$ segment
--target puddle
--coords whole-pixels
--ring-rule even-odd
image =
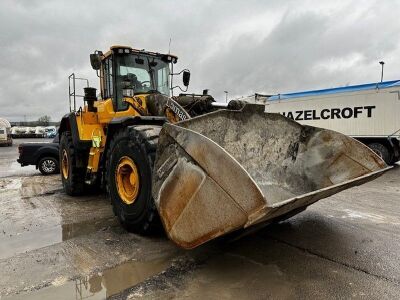
[[[46,228],[41,230],[24,232],[11,235],[5,235],[0,231],[0,259],[11,257],[15,255],[54,244],[60,242],[61,242],[61,228],[57,226],[52,228]]]
[[[19,254],[52,245],[75,237],[92,233],[109,226],[117,226],[117,222],[112,213],[109,203],[99,196],[91,198],[70,198],[59,192],[62,186],[59,175],[43,176],[39,175],[19,178],[0,178],[0,260]]]
[[[118,221],[116,217],[109,217],[111,218],[100,219],[93,221],[93,220],[77,223],[64,224],[61,226],[62,230],[62,241],[64,241],[76,237],[89,234],[93,232],[97,231],[101,229],[113,226],[120,226]]]
[[[114,218],[107,218],[105,219],[91,220],[83,222],[66,224],[42,228],[37,230],[25,231],[10,235],[0,231],[0,259],[11,257],[18,254],[52,245],[64,241],[80,236],[89,234],[110,226],[118,226],[118,221]]]
[[[18,162],[14,161],[12,162],[8,162],[5,164],[1,164],[0,171],[0,178],[4,177],[19,176],[28,176],[33,174],[38,175],[40,175],[40,173],[36,168],[36,167],[32,165],[21,167],[21,166]]]
[[[19,176],[29,176],[33,174],[40,175],[40,171],[36,169],[36,167],[31,165],[23,167],[17,162],[19,156],[18,149],[18,145],[22,143],[29,142],[34,142],[38,143],[51,141],[52,140],[39,138],[37,139],[14,139],[14,143],[12,147],[0,147],[0,178],[4,177]]]
[[[155,275],[160,273],[169,267],[171,260],[166,258],[162,259],[145,262],[129,261],[110,269],[106,270],[100,274],[86,277],[72,281],[65,282],[64,278],[59,278],[54,281],[52,286],[44,288],[38,291],[1,298],[2,299],[17,300],[15,299],[51,300],[56,299],[61,300],[80,299],[103,299],[119,293],[128,288],[136,285]]]

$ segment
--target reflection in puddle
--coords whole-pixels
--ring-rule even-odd
[[[32,299],[36,300],[55,299],[61,300],[66,299],[89,299],[93,300],[98,299],[103,299],[119,293],[128,288],[136,285],[151,277],[160,273],[166,269],[170,263],[169,259],[161,259],[157,260],[145,262],[130,261],[105,271],[101,274],[72,281],[67,282],[63,285],[44,288],[35,292],[3,298],[6,299]]]
[[[82,201],[81,199],[64,199],[65,195],[56,193],[61,189],[61,182],[58,174],[50,176],[34,176],[18,178],[0,178],[0,260],[14,255],[56,244],[69,239],[91,233],[110,226],[117,226],[118,223],[112,214],[109,204],[97,197],[93,200]]]
[[[44,228],[44,229],[32,232],[26,232],[19,233],[12,235],[6,235],[0,236],[0,259],[11,257],[17,254],[51,245],[56,243],[61,242],[61,228],[58,226],[50,228]]]
[[[135,262],[133,261],[127,262],[116,267],[105,271],[101,276],[96,276],[89,278],[89,292],[98,293],[105,290],[107,297],[116,294],[149,278],[161,272],[167,268],[169,264],[168,260],[157,260],[159,261],[143,262]]]
[[[64,241],[76,237],[92,233],[104,228],[111,226],[118,226],[119,224],[115,217],[109,217],[109,218],[94,220],[85,221],[85,222],[65,224],[61,225],[62,231],[62,241]]]
[[[18,254],[52,245],[76,237],[92,233],[109,226],[117,226],[118,223],[116,218],[110,218],[93,220],[77,223],[64,224],[33,231],[26,231],[9,236],[10,235],[0,235],[0,259],[6,258]]]

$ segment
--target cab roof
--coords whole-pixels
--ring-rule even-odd
[[[125,53],[125,50],[129,51],[130,53],[145,54],[153,56],[161,57],[162,56],[170,56],[172,62],[176,63],[178,58],[176,55],[170,54],[166,54],[155,52],[147,51],[144,49],[136,49],[129,46],[119,45],[114,45],[110,47],[110,50],[103,54],[103,58],[105,58],[109,56],[113,53],[118,52],[119,49],[123,50]]]

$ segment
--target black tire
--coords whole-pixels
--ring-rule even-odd
[[[122,129],[114,135],[107,153],[106,170],[106,188],[112,204],[115,215],[118,217],[122,225],[129,231],[141,234],[148,234],[156,232],[161,228],[161,224],[155,204],[151,193],[152,187],[152,174],[159,133],[161,126],[140,125],[127,127]],[[131,204],[125,204],[118,193],[115,172],[118,165],[122,157],[129,157],[135,164],[138,170],[139,182],[139,190],[135,201]]]
[[[86,167],[78,167],[77,164],[78,160],[83,158],[78,157],[79,154],[76,150],[73,145],[71,134],[68,130],[62,133],[60,140],[59,155],[60,173],[62,182],[64,190],[68,195],[72,196],[76,196],[84,194]],[[66,178],[63,169],[63,160],[64,150],[67,157],[67,161],[68,169]]]
[[[53,157],[44,157],[40,159],[38,163],[38,168],[40,172],[44,175],[57,174],[59,171],[59,164],[57,159]]]
[[[371,143],[367,146],[372,150],[385,161],[385,163],[389,165],[392,164],[392,156],[388,148],[384,145],[380,143]]]

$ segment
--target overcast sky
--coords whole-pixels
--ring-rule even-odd
[[[380,81],[380,60],[385,60],[384,80],[400,79],[400,24],[399,19],[400,1],[229,1],[148,1],[73,1],[0,0],[0,9],[0,116],[13,121],[26,119],[35,121],[39,116],[47,114],[57,121],[68,109],[68,75],[73,72],[90,80],[91,86],[98,87],[98,80],[90,66],[89,55],[96,49],[106,51],[112,44],[129,45],[136,48],[168,53],[168,40],[172,37],[171,52],[180,57],[175,70],[187,68],[191,71],[190,92],[200,92],[207,87],[219,102],[225,100],[224,91],[228,90],[230,98],[257,93],[272,94]]]

